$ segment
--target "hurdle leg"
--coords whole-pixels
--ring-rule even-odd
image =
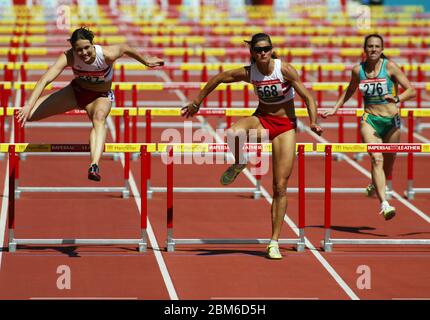
[[[22,191],[18,190],[19,174],[19,161],[21,158],[21,153],[18,155],[15,154],[15,152],[13,156],[9,155],[9,157],[13,157],[14,182],[14,195],[15,199],[21,198],[20,197],[21,192]],[[14,142],[16,143],[20,143],[20,142],[19,131],[20,126],[17,120],[16,115],[16,110],[14,113],[13,120],[11,120],[11,125],[13,126]]]
[[[414,176],[413,172],[414,170],[414,164],[413,153],[408,153],[407,158],[407,188],[405,192],[405,196],[410,200],[414,199],[415,193],[413,186],[413,182]],[[413,135],[414,121],[413,112],[409,110],[408,115],[408,143],[413,143]]]
[[[333,243],[332,243],[330,238],[331,228],[331,181],[332,159],[332,148],[330,144],[325,147],[325,204],[324,208],[325,218],[325,232],[324,239],[323,243],[324,251],[331,252]]]
[[[167,165],[167,239],[166,243],[168,252],[173,252],[175,249],[175,243],[173,237],[173,147],[170,147],[168,156]]]
[[[255,190],[253,194],[253,198],[256,200],[260,199],[261,195],[261,181],[259,178],[256,182],[256,186]]]
[[[390,176],[391,177],[387,177],[386,192],[386,199],[388,200],[392,199],[393,188],[392,183],[392,177]]]
[[[305,251],[305,237],[304,233],[305,223],[305,172],[304,149],[304,145],[298,145],[298,165],[299,173],[298,177],[299,199],[299,240],[295,249],[299,252]]]
[[[415,196],[415,192],[413,186],[413,182],[412,180],[408,180],[407,185],[407,190],[405,191],[405,195],[407,198],[408,199],[413,200]]]
[[[14,237],[15,215],[15,166],[17,159],[15,152],[15,145],[10,145],[9,148],[9,188],[8,211],[8,248],[9,252],[15,252],[16,250],[17,244]]]
[[[149,109],[145,111],[145,125],[146,123],[145,132],[145,143],[151,143],[152,141],[152,128],[151,109],[150,111]],[[148,155],[148,159],[147,166],[148,170],[147,173],[147,191],[148,199],[152,199],[153,191],[152,189],[150,179],[151,181],[151,162],[152,160],[151,155]]]
[[[148,166],[147,168],[148,162],[148,154],[146,145],[142,145],[140,155],[141,153],[141,241],[138,248],[139,252],[145,252],[147,248],[147,218],[148,214],[147,199],[147,188]]]
[[[131,156],[129,152],[125,152],[124,155],[124,160],[125,158],[124,165],[124,189],[122,192],[122,197],[126,199],[130,198],[129,197],[130,191],[129,183],[130,163],[130,158]],[[130,122],[129,114],[129,110],[124,110],[124,137],[125,143],[129,143],[130,139],[130,130],[129,126]]]
[[[261,195],[261,163],[262,159],[261,152],[261,148],[257,148],[257,161],[256,168],[257,172],[256,177],[256,187],[253,196],[253,198],[257,200],[260,199]]]

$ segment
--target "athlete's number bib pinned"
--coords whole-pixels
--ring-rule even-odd
[[[274,83],[270,84],[261,84],[256,86],[256,90],[258,95],[260,99],[270,101],[281,98],[282,100],[283,95],[282,84],[280,83]]]
[[[97,84],[105,82],[104,79],[104,77],[96,76],[79,76],[79,77],[81,80],[95,84]]]
[[[372,97],[383,96],[387,94],[388,94],[388,90],[387,81],[385,78],[379,78],[375,79],[369,79],[360,81],[359,88],[363,95],[363,96],[368,97]]]

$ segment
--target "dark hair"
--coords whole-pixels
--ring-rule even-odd
[[[91,31],[86,27],[80,27],[73,32],[71,36],[68,40],[71,44],[73,46],[77,41],[81,39],[85,40],[89,40],[92,45],[93,43],[94,35],[92,31]]]
[[[266,41],[271,45],[269,46],[273,46],[272,43],[271,39],[269,35],[264,33],[257,33],[252,36],[251,40],[244,40],[244,42],[248,44],[250,49],[250,51],[252,51],[256,44],[261,41]],[[278,58],[275,52],[273,52],[271,58],[275,59]],[[251,63],[255,63],[255,59],[251,57]]]
[[[367,44],[367,43],[369,39],[374,37],[379,39],[381,41],[382,49],[384,48],[384,43],[383,39],[381,35],[374,33],[376,34],[370,34],[365,37],[363,47],[365,51]],[[387,59],[389,58],[382,53],[381,56],[382,58]]]

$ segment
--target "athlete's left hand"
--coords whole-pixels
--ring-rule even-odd
[[[315,124],[310,124],[310,129],[315,133],[320,136],[323,132],[323,130],[319,124],[313,123]]]
[[[193,102],[192,102],[190,103],[189,103],[185,106],[181,108],[181,115],[187,118],[191,117],[196,113],[199,111],[199,106]]]
[[[396,97],[395,97],[390,94],[388,94],[384,96],[384,99],[390,103],[396,103]]]
[[[163,66],[165,61],[157,57],[148,57],[147,59],[146,57],[145,64],[146,66],[151,67]]]

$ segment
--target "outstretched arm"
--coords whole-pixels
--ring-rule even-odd
[[[338,99],[334,107],[330,110],[323,113],[322,116],[324,118],[334,115],[341,106],[342,106],[348,101],[358,88],[360,80],[359,79],[359,70],[360,66],[356,65],[352,70],[351,75],[351,79],[349,84],[347,88],[341,95]]]
[[[283,62],[281,70],[285,80],[289,81],[296,91],[305,102],[308,112],[310,120],[310,127],[312,131],[321,136],[323,129],[317,124],[317,108],[316,103],[314,99],[310,93],[305,87],[301,81],[299,76],[297,72],[293,66],[287,63]]]
[[[181,109],[182,116],[186,116],[187,118],[194,115],[199,109],[202,102],[219,84],[224,83],[229,83],[242,81],[249,82],[249,75],[245,67],[235,69],[222,72],[215,76],[210,79],[199,93],[197,97],[190,103],[186,106]]]
[[[27,120],[36,102],[39,98],[46,86],[56,79],[58,76],[65,68],[68,64],[66,53],[63,53],[56,61],[38,81],[30,96],[30,97],[26,104],[18,112],[17,117],[18,123],[19,121],[23,127]]]
[[[121,57],[125,54],[133,58],[146,66],[151,67],[161,66],[164,65],[164,61],[158,57],[140,54],[137,50],[131,47],[127,44],[119,44],[121,45],[116,45],[103,47],[103,52],[106,59],[111,63],[112,63],[116,60]]]

